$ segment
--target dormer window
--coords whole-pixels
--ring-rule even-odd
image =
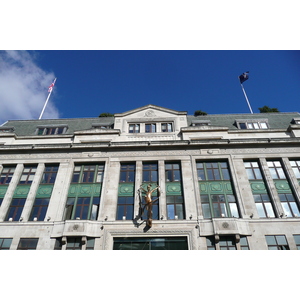
[[[162,123],[161,126],[161,131],[164,132],[173,132],[173,124],[171,123]]]
[[[236,120],[236,121],[238,128],[243,129],[267,129],[269,128],[268,124],[268,120],[264,120],[266,119],[262,120]]]
[[[139,133],[140,131],[140,124],[129,124],[129,133]]]
[[[300,125],[300,119],[298,118],[294,118],[292,121],[293,124]]]
[[[104,124],[98,123],[96,124],[92,124],[92,128],[95,129],[111,129],[112,127],[112,125],[110,124]]]
[[[12,127],[0,127],[0,133],[10,133],[14,132],[14,128]]]
[[[151,123],[153,124],[145,124],[145,132],[147,133],[151,133],[156,132],[156,123]]]
[[[42,126],[44,127],[39,127],[37,130],[37,135],[55,135],[64,134],[67,130],[67,126]]]
[[[211,121],[209,120],[193,120],[192,122],[192,126],[206,126],[211,125]]]

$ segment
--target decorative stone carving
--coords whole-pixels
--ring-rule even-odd
[[[156,115],[154,111],[152,110],[148,110],[147,112],[146,110],[144,117],[156,117]]]

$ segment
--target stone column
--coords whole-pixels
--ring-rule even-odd
[[[166,194],[166,188],[165,169],[165,165],[163,160],[159,160],[158,163],[158,174],[160,190],[159,203],[159,217],[164,219],[165,221],[167,218],[167,213]]]
[[[23,164],[18,164],[16,167],[15,171],[12,178],[7,190],[1,206],[0,209],[0,222],[3,222],[7,213],[9,207],[13,197],[14,192],[19,182],[24,166]]]
[[[64,211],[70,184],[73,172],[74,166],[73,161],[68,161],[64,162],[60,162],[58,172],[57,174],[49,204],[45,220],[57,221],[61,221],[63,218]]]
[[[111,160],[108,164],[106,169],[107,175],[105,184],[106,188],[102,191],[102,197],[101,201],[103,201],[101,216],[104,218],[108,217],[107,218],[108,221],[112,221],[116,220],[117,205],[118,197],[118,188],[120,169],[120,162]]]
[[[197,220],[196,196],[193,179],[192,165],[190,159],[186,159],[188,160],[181,160],[182,183],[183,189],[184,202],[185,212],[185,217],[188,221],[190,219]]]
[[[33,180],[31,184],[29,192],[22,212],[21,217],[23,217],[23,222],[28,220],[29,219],[31,210],[35,200],[36,195],[42,176],[44,171],[45,165],[44,163],[39,163]]]

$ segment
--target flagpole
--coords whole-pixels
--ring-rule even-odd
[[[253,114],[252,108],[251,107],[247,96],[243,86],[241,82],[241,86],[246,99],[248,106],[250,110],[251,114]]]
[[[51,89],[49,88],[50,90],[48,96],[46,100],[43,108],[41,113],[39,117],[39,121],[41,119],[47,104],[53,89],[53,87],[56,81],[56,78],[55,78],[51,86],[50,85]]]

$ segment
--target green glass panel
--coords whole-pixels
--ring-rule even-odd
[[[31,185],[19,185],[21,186],[17,186],[14,193],[13,198],[22,198],[27,197],[28,194],[30,189]]]
[[[180,182],[173,182],[169,183],[166,183],[166,194],[169,195],[182,195],[182,191],[181,184]]]
[[[278,193],[285,193],[290,192],[291,194],[291,189],[287,180],[274,180],[274,183],[276,187]]]
[[[0,186],[0,196],[3,197],[5,196],[8,186]]]
[[[118,195],[121,196],[134,196],[134,191],[135,193],[134,187],[134,183],[119,183],[119,188]]]
[[[43,197],[48,198],[51,196],[53,188],[53,185],[40,185],[37,192],[36,197],[43,198]]]

